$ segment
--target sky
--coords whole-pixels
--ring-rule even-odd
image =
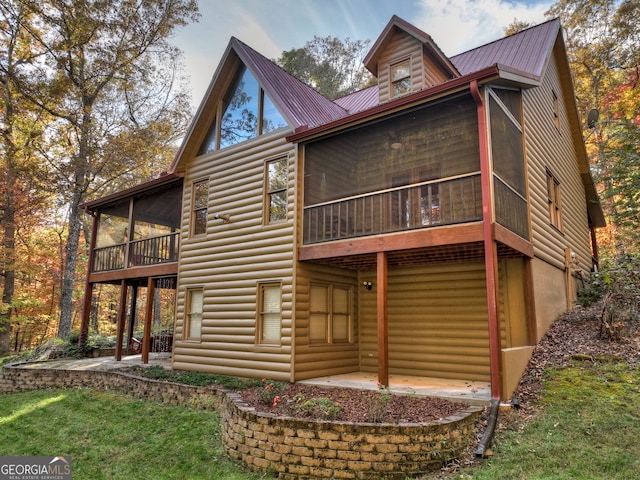
[[[231,37],[234,36],[270,59],[278,58],[283,51],[302,47],[315,36],[323,37],[332,36],[343,39],[375,41],[394,14],[427,33],[448,57],[503,37],[505,28],[516,18],[521,21],[540,23],[546,19],[544,14],[554,2],[550,0],[200,0],[200,21],[181,28],[172,39],[172,43],[183,51],[185,70],[191,91],[193,105],[197,106],[201,101]]]

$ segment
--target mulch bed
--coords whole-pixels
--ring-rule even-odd
[[[402,395],[390,394],[382,390],[366,390],[332,387],[321,387],[296,383],[277,384],[283,387],[278,393],[278,401],[274,407],[273,402],[266,402],[259,396],[266,386],[253,387],[238,392],[246,403],[257,411],[277,415],[287,415],[305,419],[342,421],[343,422],[400,423],[406,422],[413,423],[429,422],[448,417],[468,407],[468,405],[435,398],[420,397],[413,395]],[[335,405],[341,407],[336,416],[324,414],[319,407],[319,404],[332,405],[319,399],[328,399]]]

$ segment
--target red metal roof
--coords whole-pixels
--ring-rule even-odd
[[[552,49],[560,29],[559,20],[555,19],[522,31],[518,33],[476,48],[452,57],[451,61],[463,75],[471,73],[492,65],[498,65],[514,71],[522,72],[536,79],[541,79]]]
[[[378,103],[379,91],[378,86],[375,85],[364,89],[339,98],[334,101],[336,103],[346,110],[350,115],[372,107]]]
[[[272,61],[266,58],[236,38],[231,38],[231,45],[241,59],[252,72],[269,96],[282,111],[283,115],[293,124],[294,128],[307,127],[312,127],[333,121],[344,116],[348,113],[345,109],[325,97],[287,72]]]

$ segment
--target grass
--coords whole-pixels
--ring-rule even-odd
[[[28,392],[1,396],[0,437],[1,455],[71,455],[74,479],[174,479],[256,480],[265,476],[247,471],[225,456],[219,434],[219,423],[215,413],[137,400],[111,393],[82,389]],[[577,362],[573,367],[547,370],[540,410],[533,419],[526,422],[514,412],[501,413],[500,423],[511,417],[508,427],[496,433],[492,458],[479,461],[475,466],[463,468],[449,479],[500,480],[626,479],[637,478],[640,463],[640,368],[613,361]],[[162,376],[163,372],[151,370],[150,376]],[[445,478],[439,473],[421,478]],[[213,380],[196,376],[193,382]]]
[[[72,457],[74,479],[109,480],[128,479],[198,479],[251,480],[265,477],[247,471],[224,455],[220,437],[219,420],[213,412],[171,406],[134,399],[117,394],[86,389],[46,390],[1,396],[0,423],[0,454],[4,456],[17,456],[32,455],[41,456],[68,455]]]
[[[461,470],[455,478],[472,478],[476,480],[523,479],[553,479],[626,480],[637,477],[640,470],[640,445],[637,440],[640,435],[640,368],[617,362],[597,362],[589,364],[547,371],[540,411],[534,420],[524,425],[515,421],[507,431],[496,436],[493,458],[481,461],[476,467]]]

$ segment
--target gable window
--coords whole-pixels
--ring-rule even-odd
[[[193,183],[192,202],[193,207],[192,210],[192,235],[206,234],[208,210],[208,179]]]
[[[238,70],[226,94],[222,100],[221,115],[218,120],[214,119],[199,151],[199,155],[214,151],[217,147],[221,149],[278,129],[288,125],[271,99],[267,95],[251,72],[243,65]]]
[[[280,330],[282,314],[281,309],[281,287],[280,283],[263,283],[258,285],[258,294],[259,298],[258,303],[258,326],[257,343],[264,344],[279,344],[281,339]]]
[[[391,93],[392,97],[396,97],[402,95],[411,91],[412,84],[411,83],[411,75],[410,60],[407,60],[391,65]]]
[[[550,220],[550,223],[560,231],[562,228],[561,195],[559,180],[548,170],[546,170],[547,186],[548,204]]]
[[[348,343],[352,341],[351,329],[352,317],[352,288],[334,285],[312,285],[310,291],[309,344]]]
[[[185,318],[185,339],[200,341],[201,339],[203,308],[203,290],[200,286],[199,288],[191,288],[187,290],[187,306]]]
[[[266,173],[266,209],[267,223],[272,223],[285,220],[287,212],[287,158],[283,158],[267,162]]]

